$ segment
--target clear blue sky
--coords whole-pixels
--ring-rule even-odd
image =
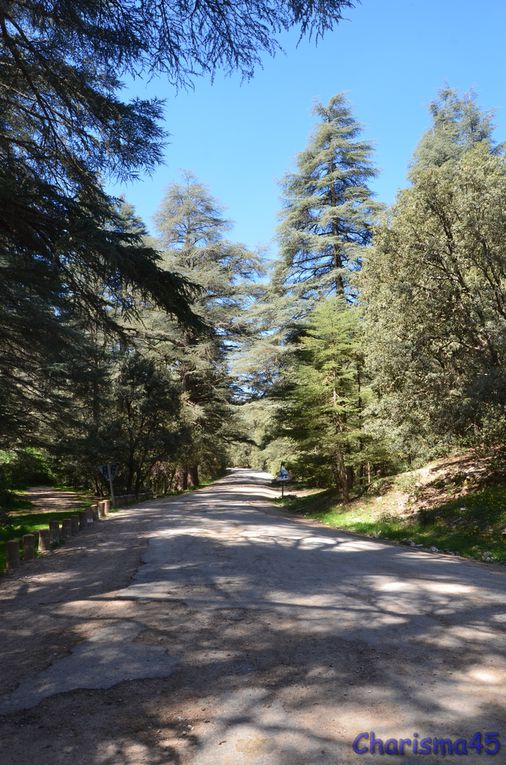
[[[280,203],[279,179],[294,166],[296,154],[304,148],[313,125],[312,105],[319,100],[325,102],[337,92],[345,92],[355,115],[364,127],[363,136],[374,143],[379,176],[373,186],[379,200],[389,203],[404,184],[409,161],[420,136],[429,124],[427,106],[439,88],[447,84],[461,91],[476,90],[481,108],[494,111],[498,140],[506,140],[505,62],[506,2],[500,0],[406,0],[366,0],[345,15],[349,18],[317,44],[304,41],[298,47],[296,30],[280,38],[286,53],[265,61],[252,80],[241,84],[239,76],[197,80],[193,91],[177,93],[161,78],[146,85],[138,81],[126,92],[143,96],[155,95],[166,100],[166,128],[171,134],[165,154],[165,163],[151,176],[129,185],[111,187],[115,194],[123,193],[152,230],[152,218],[167,187],[178,178],[180,169],[192,170],[225,208],[225,215],[235,223],[231,237],[250,246],[267,245],[275,256],[274,237]]]

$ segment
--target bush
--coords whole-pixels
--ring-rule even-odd
[[[19,450],[0,451],[0,502],[2,502],[2,494],[8,497],[10,491],[16,489],[23,489],[30,485],[34,485],[52,483],[54,479],[48,461],[47,455],[41,450],[30,448]]]

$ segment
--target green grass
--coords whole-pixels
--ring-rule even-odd
[[[5,567],[5,542],[12,539],[21,538],[23,534],[36,533],[41,529],[47,528],[50,520],[57,520],[61,523],[63,519],[79,513],[82,508],[76,508],[76,509],[60,511],[40,513],[32,513],[28,512],[11,518],[12,522],[4,526],[0,527],[0,573],[4,571]]]
[[[335,492],[326,491],[300,498],[289,497],[275,501],[295,513],[318,520],[326,525],[370,536],[380,537],[406,543],[412,542],[425,547],[437,547],[439,551],[454,552],[471,558],[482,559],[487,553],[494,562],[506,563],[506,537],[501,535],[506,528],[506,485],[490,485],[480,491],[447,502],[431,509],[421,511],[412,518],[387,513],[377,514],[374,503],[371,499],[357,500],[346,505],[339,504]],[[388,495],[383,499],[388,500]]]

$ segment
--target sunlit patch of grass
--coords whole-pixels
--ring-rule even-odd
[[[381,537],[405,543],[437,548],[441,551],[450,552],[477,559],[488,558],[495,562],[506,563],[506,538],[503,533],[506,529],[506,485],[490,485],[478,492],[454,499],[430,509],[422,510],[410,516],[390,514],[386,511],[379,515],[374,502],[369,499],[352,502],[346,505],[339,504],[334,491],[324,491],[317,494],[299,498],[290,497],[276,502],[291,511],[319,521],[329,526],[374,537]],[[382,500],[381,507],[385,507],[388,503]],[[388,500],[388,494],[382,499]]]

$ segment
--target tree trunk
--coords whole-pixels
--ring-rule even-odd
[[[349,500],[348,470],[346,466],[343,454],[340,449],[336,453],[336,463],[338,486],[343,502],[347,503]]]
[[[355,481],[355,472],[353,467],[349,465],[346,469],[347,475],[347,481],[348,491],[352,491]]]
[[[181,466],[177,468],[177,470],[174,479],[174,488],[178,491],[187,489],[187,470],[186,466]]]
[[[189,467],[188,471],[189,483],[194,487],[198,487],[199,483],[198,464],[194,464]]]

